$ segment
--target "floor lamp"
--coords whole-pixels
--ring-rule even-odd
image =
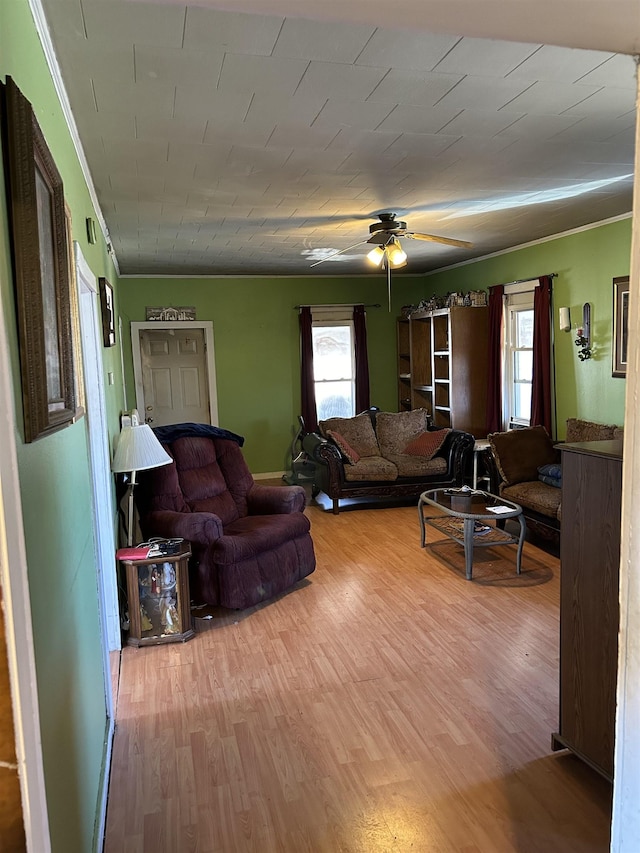
[[[169,464],[173,461],[172,457],[165,451],[148,424],[135,424],[123,428],[120,434],[111,468],[114,473],[130,473],[131,477],[129,486],[127,542],[128,546],[133,546],[134,492],[137,471],[146,470]]]

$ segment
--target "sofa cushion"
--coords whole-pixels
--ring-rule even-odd
[[[386,458],[404,454],[406,446],[411,440],[427,430],[429,419],[427,409],[415,409],[413,410],[394,413],[388,412],[377,412],[376,417],[376,433],[381,455]]]
[[[378,455],[378,456],[361,457],[357,464],[344,466],[344,471],[345,479],[350,482],[359,481],[395,481],[398,476],[398,469],[392,462]]]
[[[434,430],[421,433],[409,442],[404,449],[405,454],[424,457],[430,461],[440,449],[451,430],[446,428],[444,429]]]
[[[551,463],[557,462],[557,453],[547,432],[543,426],[535,426],[522,429],[490,434],[488,438],[498,470],[505,484],[510,485],[527,481],[538,481],[538,466]]]
[[[338,447],[343,455],[350,464],[355,464],[361,459],[360,455],[347,441],[342,435],[333,430],[327,430],[327,437],[331,439]]]
[[[319,422],[318,426],[321,433],[325,438],[330,438],[327,431],[334,431],[341,435],[348,443],[361,457],[380,456],[380,451],[369,413],[363,413],[351,418],[332,418]]]
[[[504,497],[536,512],[554,519],[559,519],[559,515],[561,500],[561,490],[547,485],[537,480],[524,482],[502,488],[501,493]]]
[[[437,456],[431,459],[421,456],[406,454],[392,456],[390,460],[396,466],[399,477],[417,477],[432,476],[440,474],[446,474],[448,467],[447,459],[441,456]]]
[[[235,564],[274,550],[285,543],[308,534],[310,527],[309,519],[302,513],[247,516],[237,519],[225,527],[223,535],[212,544],[212,551],[215,562],[222,565]]]
[[[618,429],[617,425],[602,424],[576,418],[569,418],[566,422],[566,443],[577,442],[603,440],[611,440]]]

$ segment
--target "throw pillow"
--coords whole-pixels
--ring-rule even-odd
[[[543,426],[535,426],[522,429],[515,429],[507,432],[493,433],[488,436],[494,458],[500,474],[506,485],[514,485],[518,483],[538,480],[538,466],[557,462],[557,453],[548,434]]]
[[[429,415],[426,409],[415,409],[396,413],[384,412],[377,412],[376,417],[376,434],[382,457],[393,460],[396,456],[404,455],[404,449],[411,440],[428,429],[429,425]]]
[[[318,422],[319,430],[324,437],[328,437],[328,431],[331,430],[343,436],[350,445],[361,457],[370,456],[379,456],[380,452],[370,415],[366,412],[351,418],[343,418],[337,417]]]
[[[327,430],[327,435],[338,447],[343,455],[350,464],[355,464],[360,460],[360,456],[346,440],[342,435],[332,430]]]
[[[410,455],[421,456],[429,460],[440,450],[447,436],[451,430],[447,428],[443,429],[424,432],[419,435],[409,442],[404,449],[404,453]]]

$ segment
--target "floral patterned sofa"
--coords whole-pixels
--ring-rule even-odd
[[[303,448],[315,463],[314,495],[324,492],[331,500],[333,512],[339,514],[341,499],[360,497],[386,498],[397,497],[417,498],[426,489],[461,485],[473,451],[474,439],[471,434],[457,430],[431,428],[429,413],[424,409],[393,413],[371,409],[351,418],[333,418],[319,423],[319,433],[310,433],[302,438]]]
[[[544,537],[557,536],[561,525],[561,456],[557,443],[552,441],[544,427],[535,426],[527,428],[495,433],[488,435],[493,463],[491,491],[501,495],[521,505],[529,527]],[[566,443],[576,442],[621,439],[623,435],[623,428],[614,425],[602,424],[572,417],[566,421]]]

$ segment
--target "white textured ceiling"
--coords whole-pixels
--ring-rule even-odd
[[[312,269],[312,261],[367,239],[369,224],[381,210],[399,213],[412,230],[473,242],[473,250],[407,240],[408,273],[431,270],[631,211],[635,113],[635,61],[629,54],[640,46],[640,3],[615,0],[536,0],[406,0],[401,4],[368,0],[196,0],[41,0],[77,125],[121,274],[245,274],[360,273],[368,271],[364,244]]]

